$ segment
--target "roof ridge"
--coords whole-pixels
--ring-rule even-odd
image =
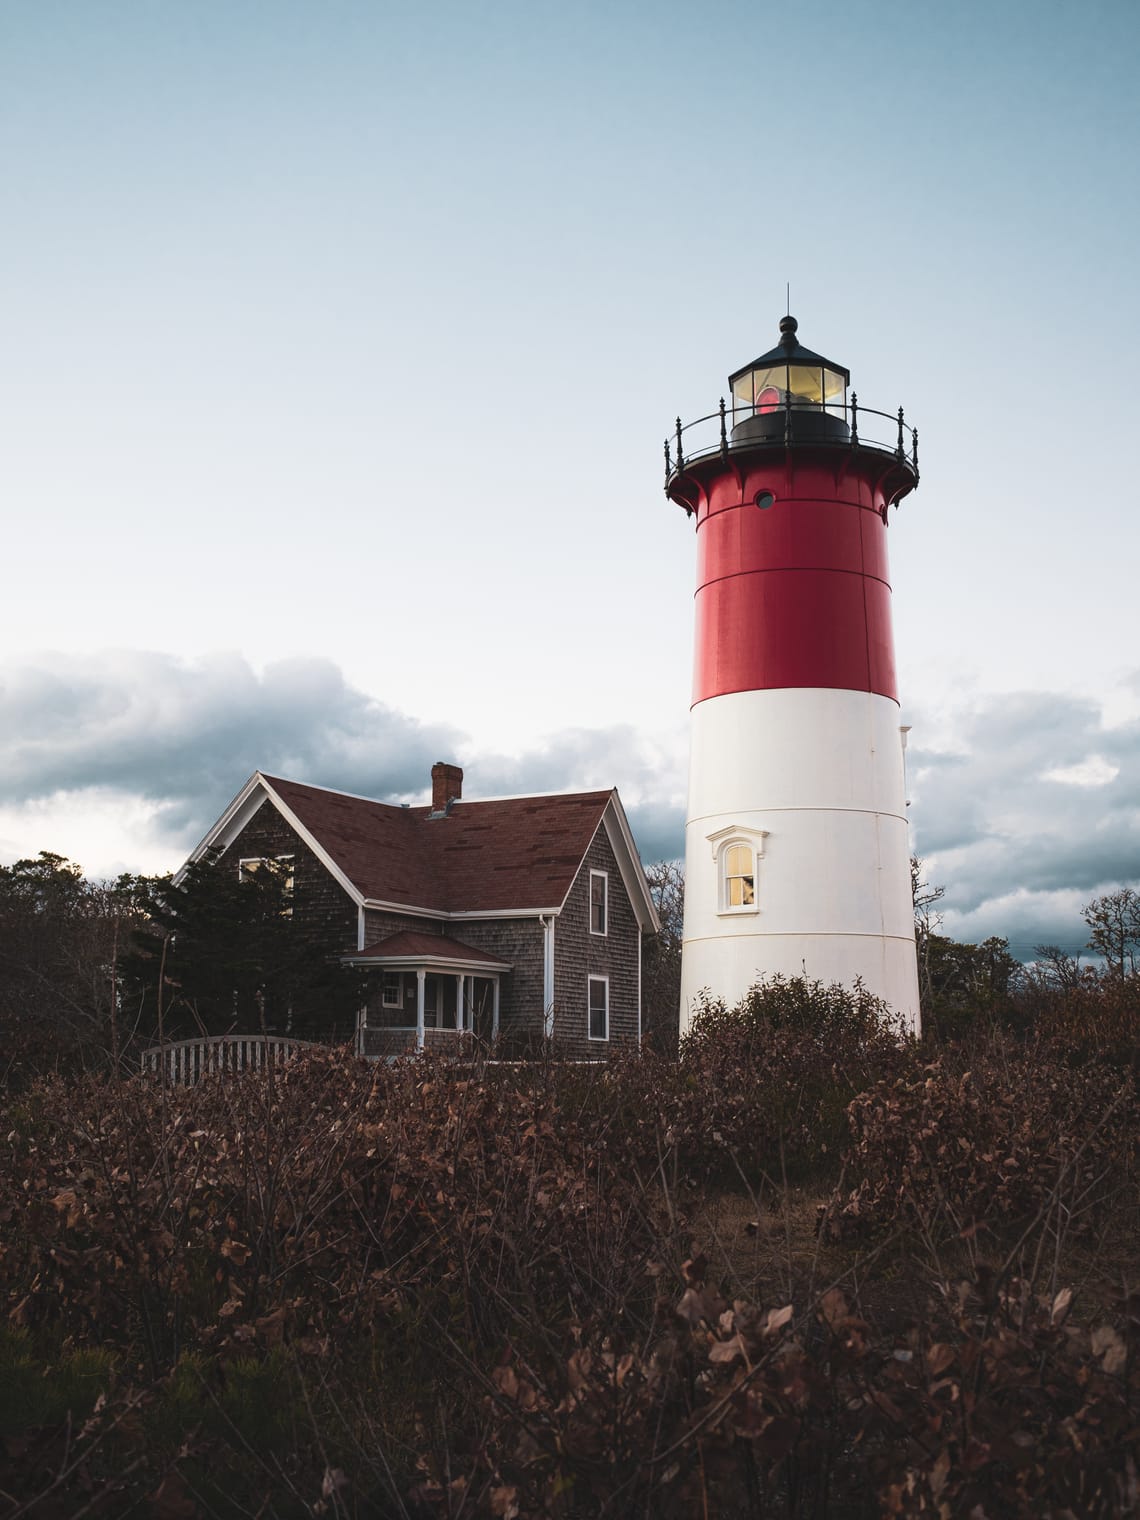
[[[492,803],[560,798],[571,799],[609,797],[617,790],[615,786],[575,791],[554,790],[516,793],[455,799],[451,804],[452,808],[482,803]],[[293,778],[272,775],[259,769],[256,774],[263,780],[271,784],[282,783],[368,803],[401,811],[423,808],[430,810],[431,803],[409,803],[393,802],[311,782],[300,781]]]
[[[388,801],[310,782],[300,781],[293,778],[272,775],[259,769],[256,774],[264,781],[272,785],[279,784],[301,787],[335,796],[339,796],[401,811],[411,808],[425,806],[425,804],[408,804]]]

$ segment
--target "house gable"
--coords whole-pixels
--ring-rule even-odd
[[[596,1059],[609,1045],[640,1042],[640,964],[642,928],[632,895],[626,890],[619,853],[613,846],[609,829],[601,823],[582,862],[555,928],[555,1002],[554,1035],[561,1050],[580,1059]],[[608,1027],[605,1043],[590,1039],[588,1028],[589,979],[605,978],[608,992]],[[604,875],[607,885],[605,934],[591,933],[590,898],[592,873]]]
[[[283,817],[291,830],[320,862],[358,907],[363,900],[356,887],[318,838],[314,836],[262,773],[256,771],[218,820],[189,855],[188,863],[199,860],[210,850],[227,852],[267,801]],[[185,865],[174,877],[175,885],[179,884],[185,869]]]
[[[293,867],[293,922],[298,933],[326,951],[333,950],[341,954],[357,950],[359,910],[351,896],[285,816],[276,807],[263,805],[256,809],[245,824],[222,849],[221,862],[237,871],[241,860],[291,856]]]

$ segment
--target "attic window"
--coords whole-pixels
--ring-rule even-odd
[[[608,920],[608,873],[600,870],[590,870],[590,933],[598,935],[606,935]]]
[[[286,904],[282,910],[283,916],[291,916],[295,880],[293,854],[284,854],[274,857],[249,857],[241,858],[238,863],[239,879],[250,879],[260,872],[271,870],[277,874],[282,883]]]

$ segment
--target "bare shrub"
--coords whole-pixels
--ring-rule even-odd
[[[958,1233],[981,1224],[1015,1224],[1033,1216],[1060,1195],[1074,1227],[1133,1174],[1138,1111],[1133,1077],[1101,1062],[1076,1066],[1044,1048],[1026,1049],[994,1039],[986,1050],[973,1050],[968,1070],[947,1057],[877,1083],[854,1099],[847,1113],[852,1139],[846,1159],[851,1192],[835,1202],[829,1217],[831,1230],[892,1225],[904,1216],[916,1221],[940,1221]]]

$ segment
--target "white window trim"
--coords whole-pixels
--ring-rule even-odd
[[[609,1038],[610,1009],[609,1004],[609,985],[610,979],[608,975],[601,976],[590,974],[587,980],[587,1036],[589,1040],[598,1043],[608,1042]],[[590,987],[595,982],[602,983],[605,988],[605,1034],[600,1036],[594,1035],[591,1031],[591,1009]]]
[[[764,854],[764,842],[768,831],[739,826],[731,826],[708,836],[716,866],[717,916],[732,917],[758,914],[760,910],[760,863]],[[745,845],[753,852],[753,903],[733,905],[728,903],[726,868],[728,850],[735,845]]]
[[[390,972],[382,972],[381,1007],[388,1009],[398,1009],[403,1007],[404,1001],[404,983],[402,971]],[[389,978],[395,978],[395,986],[391,989],[385,984]],[[394,994],[394,1001],[389,1001],[389,993],[390,989]]]
[[[590,885],[588,911],[590,933],[599,937],[608,936],[608,872],[600,869],[591,868],[589,873]],[[603,881],[603,929],[595,930],[593,926],[593,884],[595,876]]]

